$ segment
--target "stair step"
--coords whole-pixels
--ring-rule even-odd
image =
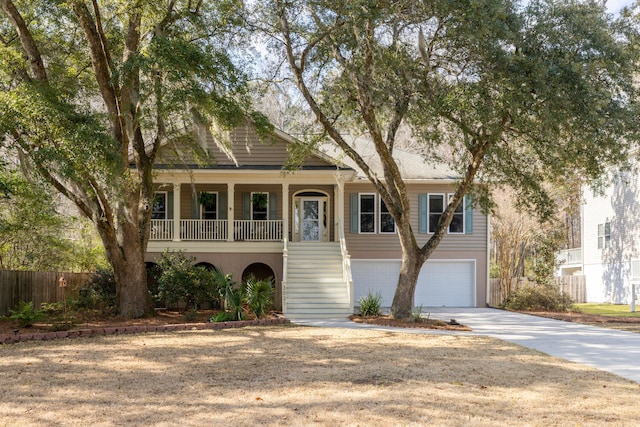
[[[288,271],[314,272],[319,271],[342,271],[342,264],[337,264],[337,262],[333,262],[313,263],[303,262],[305,263],[288,263]]]
[[[348,307],[336,308],[336,306],[332,306],[326,305],[327,306],[309,307],[305,306],[295,307],[290,308],[287,315],[292,314],[323,314],[327,315],[332,314],[344,314],[348,316],[352,314]]]
[[[344,281],[342,274],[311,274],[299,273],[295,273],[290,275],[289,273],[287,283],[302,282],[314,282],[321,283],[340,282]]]
[[[296,317],[301,319],[318,318],[345,318],[352,314],[352,309],[349,297],[349,284],[344,282],[343,273],[343,259],[340,244],[335,242],[319,243],[294,242],[290,244],[288,248],[286,287],[285,293],[286,299],[284,310],[287,317]]]

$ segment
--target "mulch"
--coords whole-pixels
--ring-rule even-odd
[[[403,328],[418,328],[457,331],[471,331],[470,327],[457,323],[454,318],[447,322],[437,319],[432,319],[422,318],[418,321],[411,318],[398,319],[387,316],[370,316],[352,315],[349,319],[357,323]]]

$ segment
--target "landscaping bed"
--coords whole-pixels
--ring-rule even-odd
[[[265,325],[285,323],[289,321],[275,312],[260,320],[250,316],[247,320],[239,321],[213,322],[208,321],[219,311],[209,310],[203,310],[196,312],[183,313],[178,311],[166,310],[157,310],[155,316],[133,319],[126,319],[101,315],[97,313],[86,312],[81,316],[70,317],[65,321],[59,320],[36,322],[31,326],[25,327],[19,327],[16,321],[5,318],[0,320],[0,343],[7,343],[32,340],[46,340],[58,338],[99,335],[151,332],[159,332],[179,330],[204,329],[216,329],[254,325]]]
[[[397,319],[386,315],[372,316],[353,315],[349,317],[353,322],[365,324],[403,328],[415,328],[432,329],[456,331],[472,331],[469,327],[458,323],[453,319],[447,322],[437,319],[423,318],[418,319],[410,318],[405,318]]]

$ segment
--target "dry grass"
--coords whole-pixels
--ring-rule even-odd
[[[615,376],[494,339],[451,335],[418,335],[377,331],[284,326],[274,327],[95,337],[56,341],[19,343],[0,347],[0,426],[48,425],[117,426],[127,425],[182,426],[205,425],[253,426],[257,425],[326,426],[348,425],[377,426],[411,425],[482,426],[510,425],[553,426],[613,426],[636,425],[640,385]]]

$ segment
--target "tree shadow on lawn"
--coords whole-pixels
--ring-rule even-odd
[[[283,326],[273,327],[78,338],[73,340],[21,343],[0,348],[0,364],[4,374],[0,380],[0,412],[6,425],[32,423],[48,425],[88,424],[97,425],[153,424],[210,425],[343,425],[358,424],[381,425],[415,424],[446,425],[544,424],[621,425],[632,419],[640,387],[610,374],[560,360],[511,344],[490,338],[448,335],[416,335],[391,332]]]

